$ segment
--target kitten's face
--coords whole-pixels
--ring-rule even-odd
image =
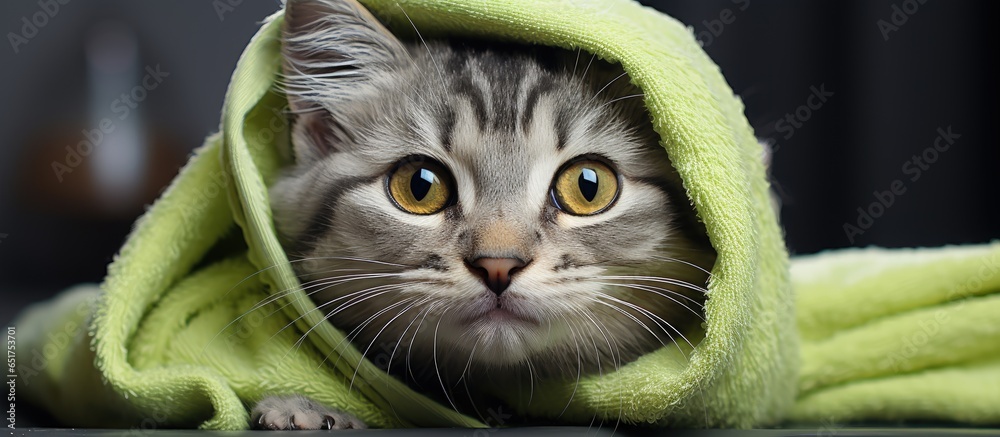
[[[438,368],[458,374],[468,368],[516,369],[530,362],[538,372],[558,373],[634,357],[676,339],[700,309],[706,274],[688,262],[710,267],[713,254],[678,230],[684,199],[671,199],[670,165],[634,95],[623,76],[602,90],[616,75],[598,61],[546,59],[548,66],[515,49],[452,48],[443,44],[403,45],[346,2],[292,2],[286,21],[286,89],[296,116],[293,138],[297,168],[277,183],[271,192],[277,227],[305,285],[330,321],[347,332],[368,356],[389,351],[396,361],[435,361]]]

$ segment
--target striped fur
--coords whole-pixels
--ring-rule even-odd
[[[612,368],[671,342],[697,342],[704,286],[714,257],[641,105],[641,95],[620,69],[586,54],[546,48],[461,41],[400,42],[354,3],[346,0],[306,0],[289,2],[284,33],[284,88],[294,115],[293,141],[297,164],[272,187],[271,195],[277,228],[303,282],[330,322],[343,329],[368,357],[422,387],[447,396],[458,379],[477,386],[486,372],[492,382],[522,381],[531,378],[568,378]],[[557,209],[549,195],[554,176],[564,163],[581,156],[596,156],[612,164],[621,177],[622,190],[614,206],[594,216],[572,216]],[[439,213],[420,217],[397,209],[386,193],[386,177],[396,163],[408,156],[432,157],[450,170],[457,185],[457,203]],[[499,299],[465,267],[465,260],[481,256],[516,257],[530,261]],[[522,319],[486,316],[487,311],[501,305]]]

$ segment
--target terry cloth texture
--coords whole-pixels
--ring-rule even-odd
[[[914,420],[953,421],[978,425],[1000,425],[1000,241],[989,245],[957,246],[934,249],[889,250],[872,248],[837,251],[794,259],[791,270],[796,296],[798,326],[801,338],[802,365],[799,377],[799,398],[789,416],[792,421],[828,424],[855,422]]]
[[[329,325],[302,292],[273,229],[267,188],[287,161],[288,137],[283,96],[273,89],[279,68],[281,12],[265,23],[238,61],[224,104],[221,132],[207,141],[164,194],[140,221],[108,272],[101,297],[84,290],[26,314],[22,326],[51,326],[54,330],[28,333],[22,338],[25,349],[48,351],[36,374],[22,379],[26,394],[67,423],[82,426],[201,427],[215,429],[247,428],[247,407],[269,393],[299,393],[354,413],[372,427],[425,426],[487,426],[422,396],[382,372]],[[505,399],[520,415],[586,425],[597,419],[677,427],[745,427],[771,425],[783,419],[795,401],[799,355],[787,256],[769,197],[760,149],[743,114],[743,106],[684,24],[626,0],[371,0],[363,2],[395,32],[410,35],[414,26],[426,36],[476,37],[579,49],[621,66],[641,89],[655,127],[718,254],[705,307],[705,337],[692,352],[665,347],[606,375],[536,385],[531,401],[512,392]],[[65,342],[49,335],[65,328],[64,319],[81,327]]]

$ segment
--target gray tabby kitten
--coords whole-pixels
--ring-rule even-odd
[[[539,379],[577,380],[581,374],[607,372],[657,348],[698,341],[707,276],[715,257],[641,105],[641,93],[629,83],[621,69],[579,54],[538,47],[488,45],[472,42],[400,42],[354,0],[288,0],[283,33],[284,87],[293,116],[294,169],[274,184],[271,195],[277,229],[308,293],[329,321],[344,331],[366,356],[421,391],[466,410],[502,387],[530,384]],[[299,396],[263,399],[253,411],[253,427],[269,429],[359,428],[365,425],[353,416]],[[469,401],[459,400],[451,391],[460,384]]]

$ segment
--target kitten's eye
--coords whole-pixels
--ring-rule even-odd
[[[599,161],[591,160],[580,160],[571,163],[563,168],[558,174],[552,189],[552,195],[557,207],[564,211],[574,215],[593,215],[604,211],[615,201],[619,192],[618,178],[615,172],[607,165]]]
[[[389,176],[387,183],[387,187],[390,197],[399,208],[412,214],[427,215],[439,212],[451,203],[454,184],[450,174],[444,166],[427,158],[414,160],[410,159],[402,161]]]

